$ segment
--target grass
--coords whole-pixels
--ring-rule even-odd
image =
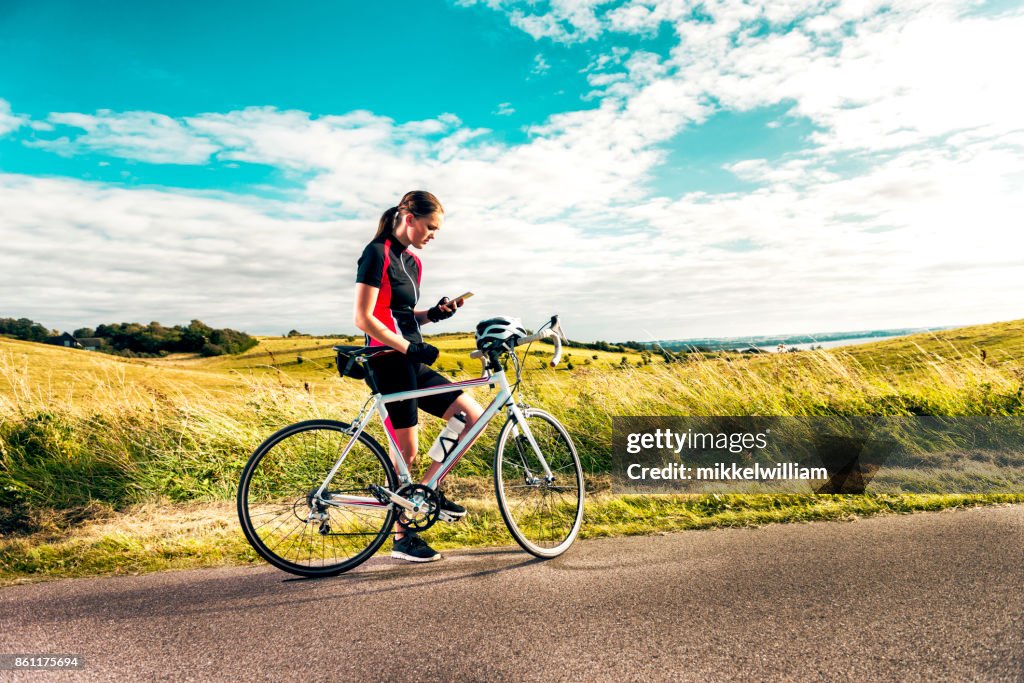
[[[294,421],[316,417],[351,418],[367,396],[365,385],[336,377],[330,347],[351,339],[263,338],[259,346],[237,357],[126,359],[0,338],[0,577],[7,582],[33,577],[77,576],[254,561],[255,557],[239,534],[231,503],[240,470],[254,448],[273,431]],[[589,478],[599,481],[608,470],[613,415],[1024,415],[1024,321],[1010,321],[837,349],[761,355],[722,353],[688,356],[685,363],[637,365],[640,355],[566,349],[575,369],[543,367],[552,347],[535,346],[526,365],[525,400],[556,414],[574,437]],[[1023,502],[1014,496],[822,496],[614,497],[601,494],[588,507],[584,536],[644,533],[717,525],[745,525],[993,503]],[[475,514],[469,524],[432,531],[440,548],[510,543],[492,502],[470,499]],[[443,350],[438,365],[456,378],[477,375],[469,335],[443,335],[433,340]],[[495,425],[455,470],[464,480],[489,476]],[[435,420],[425,421],[422,443],[429,443],[440,426]],[[624,354],[630,366],[618,367]]]

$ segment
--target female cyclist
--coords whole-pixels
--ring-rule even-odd
[[[429,309],[415,309],[420,297],[421,261],[408,248],[421,249],[436,237],[443,223],[444,209],[434,195],[425,191],[412,191],[404,195],[398,205],[386,210],[380,220],[375,238],[365,248],[358,262],[354,317],[355,325],[366,334],[366,344],[373,346],[384,345],[400,351],[375,360],[373,366],[380,392],[385,394],[452,383],[428,367],[437,359],[438,349],[422,340],[421,325],[450,318],[462,304],[462,300],[450,301],[445,297]],[[388,404],[389,418],[385,424],[401,448],[402,455],[410,469],[418,451],[418,408],[446,420],[462,412],[466,422],[463,433],[467,432],[481,415],[482,409],[474,399],[458,390],[447,393]],[[442,557],[414,533],[398,529],[391,557],[417,562],[437,561]],[[443,511],[456,518],[465,515],[465,508],[449,500],[438,490]],[[424,482],[428,481],[442,464],[433,462],[425,475]]]

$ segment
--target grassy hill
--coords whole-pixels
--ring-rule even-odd
[[[100,353],[11,339],[0,336],[0,397],[38,400],[67,401],[88,400],[114,386],[131,386],[165,391],[184,386],[204,390],[225,390],[238,386],[238,380],[229,373],[212,373],[200,367],[173,366],[146,359],[129,359]]]
[[[950,361],[959,363],[977,361],[990,366],[1018,365],[1024,362],[1024,319],[919,334],[878,342],[849,347],[848,355],[866,367],[881,372],[913,373],[922,370],[921,363],[932,367]]]
[[[724,409],[763,414],[800,414],[817,412],[824,399],[849,399],[852,395],[936,392],[961,397],[973,387],[1012,389],[1024,360],[1024,320],[955,329],[836,349],[782,354],[744,354],[725,352],[688,355],[683,363],[667,366],[655,355],[651,364],[638,369],[642,357],[637,352],[615,353],[566,348],[563,363],[555,370],[546,366],[553,347],[535,343],[524,366],[534,398],[542,400],[550,393],[562,404],[578,405],[579,400],[605,402],[610,413],[634,410],[721,414]],[[353,400],[366,394],[363,383],[338,378],[334,365],[332,345],[356,343],[356,338],[262,337],[258,346],[240,355],[205,358],[180,354],[161,359],[130,359],[0,337],[0,400],[10,409],[19,404],[41,409],[55,406],[100,409],[114,402],[124,405],[135,399],[173,396],[175,401],[242,403],[256,391],[269,388],[300,391],[328,400]],[[449,334],[428,338],[442,350],[435,367],[455,379],[477,376],[480,366],[467,355],[474,348],[471,334]],[[624,357],[629,367],[620,366]]]
[[[187,354],[175,354],[165,358],[133,359],[0,337],[0,397],[41,399],[77,403],[94,403],[112,389],[133,388],[142,392],[157,391],[198,398],[248,393],[253,383],[272,383],[312,390],[328,395],[345,395],[353,391],[366,391],[365,385],[339,378],[335,367],[332,346],[361,344],[360,338],[260,337],[258,346],[242,354],[211,357]],[[633,367],[642,361],[637,352],[613,353],[566,348],[563,363],[556,369],[546,368],[554,347],[537,343],[531,348],[527,371],[532,376],[568,375],[568,365],[610,369],[619,365],[624,356]],[[468,357],[475,347],[472,333],[442,335],[427,338],[442,351],[434,368],[453,378],[467,378],[480,375],[480,363]]]
[[[361,345],[361,338],[351,337],[330,338],[296,337],[259,337],[260,345],[243,354],[208,358],[178,356],[155,361],[166,366],[208,371],[230,371],[269,374],[283,373],[294,380],[313,381],[336,377],[333,345]],[[612,368],[619,365],[623,357],[634,366],[642,360],[639,352],[613,353],[568,347],[563,353],[564,362],[557,369],[540,368],[551,358],[553,346],[536,343],[530,349],[528,369],[564,373],[569,372],[568,363],[582,367]],[[472,333],[458,333],[427,337],[428,341],[439,348],[440,354],[433,367],[451,377],[466,377],[479,375],[480,363],[468,356],[476,348]]]
[[[85,573],[202,565],[254,560],[239,534],[231,503],[241,467],[255,447],[273,431],[295,421],[317,417],[345,419],[354,415],[368,394],[364,383],[337,377],[331,346],[352,339],[263,338],[253,350],[237,356],[131,359],[0,338],[0,581],[33,573]],[[612,415],[1024,415],[1024,320],[955,329],[844,348],[780,354],[719,353],[687,356],[684,362],[665,365],[659,356],[640,368],[641,355],[566,349],[566,362],[556,370],[546,366],[553,347],[536,344],[526,364],[523,398],[556,414],[574,437],[593,493],[584,534],[638,533],[711,524],[741,524],[794,519],[831,518],[889,510],[925,509],[1005,498],[924,497],[864,498],[834,501],[807,496],[718,497],[655,502],[645,498],[606,497]],[[441,547],[499,542],[502,526],[490,495],[476,501],[469,492],[487,490],[495,427],[491,427],[457,467],[448,485],[470,505],[475,523],[437,532]],[[468,333],[429,338],[443,351],[437,364],[447,375],[476,377],[480,367],[467,356],[474,344]],[[440,420],[422,419],[424,445],[434,439]]]

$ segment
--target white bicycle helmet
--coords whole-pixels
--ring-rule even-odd
[[[476,326],[476,345],[479,350],[485,351],[507,342],[513,341],[506,348],[511,348],[514,344],[514,340],[529,336],[518,317],[499,316],[482,321]]]

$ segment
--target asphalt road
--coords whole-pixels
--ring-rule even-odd
[[[269,566],[171,572],[143,576],[73,580],[0,589],[0,653],[80,654],[87,660],[82,672],[0,672],[0,680],[174,680],[314,681],[669,680],[678,681],[735,680],[949,680],[1024,681],[1024,506],[873,518],[849,522],[779,525],[758,529],[715,530],[581,542],[560,559],[538,562],[515,548],[447,553],[444,562],[414,566],[378,557],[354,572],[327,580],[294,580]]]

